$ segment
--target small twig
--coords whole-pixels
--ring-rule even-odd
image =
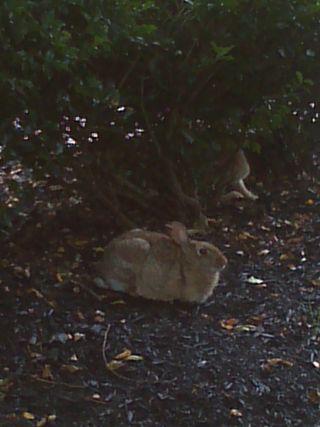
[[[169,186],[171,190],[173,195],[176,196],[180,204],[184,209],[186,208],[193,213],[195,218],[199,218],[201,214],[201,206],[199,200],[193,197],[187,195],[184,191],[175,172],[173,162],[163,154],[162,148],[160,143],[150,122],[148,114],[145,107],[144,100],[144,77],[141,80],[141,108],[149,134],[150,134],[151,140],[164,167],[166,172],[167,178],[169,182]]]
[[[102,348],[102,355],[106,368],[108,368],[108,362],[106,356],[106,348],[108,336],[109,333],[111,328],[111,325],[109,324],[106,329],[104,336],[104,338]]]
[[[118,90],[120,91],[124,85],[130,75],[133,71],[139,61],[139,60],[141,56],[141,52],[139,52],[129,68],[122,78],[118,86]]]
[[[90,397],[86,397],[83,399],[87,402],[103,405],[108,405],[109,403],[109,402],[97,399]]]
[[[85,285],[79,282],[80,283],[76,283],[76,285],[80,287],[84,290],[90,294],[96,299],[100,302],[102,301],[102,297],[99,295],[94,291]]]
[[[34,380],[38,382],[44,383],[49,385],[58,386],[62,386],[74,389],[85,389],[88,387],[86,386],[79,385],[73,384],[71,384],[63,382],[59,382],[51,380],[45,379],[38,377],[35,375],[25,375],[27,376]]]
[[[63,382],[58,382],[50,380],[43,379],[35,376],[36,375],[30,375],[31,379],[35,380],[35,381],[43,383],[54,386],[61,386],[73,389],[83,389],[89,388],[86,386],[71,384]],[[84,397],[83,399],[86,401],[93,403],[104,405],[108,403],[101,400],[95,399],[91,397]],[[76,402],[76,399],[71,401]]]
[[[201,80],[199,84],[194,90],[191,94],[190,96],[185,103],[185,106],[188,106],[193,103],[196,99],[201,93],[209,83],[214,76],[216,71],[215,69],[214,71],[209,74],[206,78],[202,79]]]

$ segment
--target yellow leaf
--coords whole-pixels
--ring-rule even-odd
[[[237,417],[238,417],[238,418],[243,416],[242,412],[240,410],[236,409],[231,409],[230,412],[230,416]]]
[[[307,200],[306,200],[305,204],[309,206],[315,205],[313,204],[315,203],[313,199],[309,199]]]
[[[81,370],[81,368],[75,365],[71,365],[63,364],[61,367],[62,370],[68,372],[72,374],[77,372]]]
[[[22,417],[27,420],[33,420],[35,419],[35,415],[29,412],[26,411],[22,413]]]
[[[50,365],[46,364],[43,369],[41,375],[42,378],[44,379],[53,380],[54,377],[51,371],[51,369]]]
[[[47,420],[48,421],[46,417],[44,417],[36,423],[36,427],[43,427],[47,424]]]
[[[280,260],[283,261],[290,260],[294,259],[294,258],[293,254],[289,253],[291,254],[281,254],[280,256]]]
[[[245,231],[240,233],[239,234],[238,236],[239,240],[246,240],[248,239],[257,240],[257,237],[248,232]]]
[[[55,414],[52,414],[42,418],[36,423],[36,427],[43,427],[50,423],[54,422],[56,419],[57,418]]]
[[[109,370],[114,371],[122,367],[123,366],[123,362],[121,361],[115,360],[113,360],[106,365],[106,366]]]
[[[281,366],[292,367],[293,365],[293,363],[287,360],[279,358],[270,358],[272,359],[267,359],[267,364],[268,362],[269,366]]]
[[[250,276],[246,281],[248,283],[257,285],[259,284],[263,284],[263,280],[255,277],[254,276]]]
[[[78,247],[82,247],[87,245],[88,243],[88,241],[86,240],[76,240],[72,242],[74,243],[73,244]]]
[[[143,356],[137,355],[132,355],[128,356],[125,360],[134,361],[140,361],[144,360]]]
[[[132,353],[129,349],[125,349],[125,350],[114,357],[115,360],[120,360],[127,359],[130,355],[131,357]]]
[[[56,276],[57,279],[59,283],[62,283],[64,280],[61,273],[57,273]]]
[[[93,250],[97,253],[102,253],[106,250],[102,247],[94,247]]]
[[[237,332],[252,332],[256,331],[257,327],[254,325],[249,324],[245,324],[243,325],[239,325],[235,326],[234,330]]]

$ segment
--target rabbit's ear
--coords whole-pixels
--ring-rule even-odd
[[[174,242],[181,246],[185,245],[188,241],[188,236],[186,227],[181,223],[177,221],[173,222],[165,225],[169,229],[171,238],[175,241]]]

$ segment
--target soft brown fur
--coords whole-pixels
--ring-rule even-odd
[[[209,243],[192,240],[188,238],[187,231],[184,225],[178,222],[169,223],[169,235],[136,229],[128,232],[112,240],[107,247],[102,261],[99,266],[99,270],[105,282],[105,287],[133,295],[138,295],[150,299],[166,301],[178,300],[201,303],[207,300],[211,295],[218,283],[220,272],[227,265],[227,260],[217,247]]]

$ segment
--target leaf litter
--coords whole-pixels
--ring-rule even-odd
[[[54,232],[64,229],[59,223],[59,216],[51,217],[45,200],[39,205],[44,207],[42,220],[31,218],[23,234],[32,236],[31,242],[22,243],[16,235],[2,245],[0,280],[1,284],[0,399],[0,426],[71,426],[81,427],[107,425],[127,426],[132,424],[144,426],[185,425],[195,426],[268,425],[295,426],[318,425],[320,405],[320,321],[319,212],[319,185],[312,181],[313,197],[306,197],[305,191],[295,184],[283,183],[282,195],[275,189],[267,196],[273,200],[272,208],[257,218],[244,208],[240,216],[237,211],[215,212],[212,235],[214,243],[223,249],[229,259],[229,265],[212,299],[200,307],[180,303],[168,304],[136,299],[109,291],[102,293],[94,287],[91,264],[98,259],[109,236],[96,229],[90,215],[90,223],[70,225],[64,232]],[[44,251],[40,239],[37,234],[46,235]],[[58,197],[61,188],[52,188],[51,193]]]

